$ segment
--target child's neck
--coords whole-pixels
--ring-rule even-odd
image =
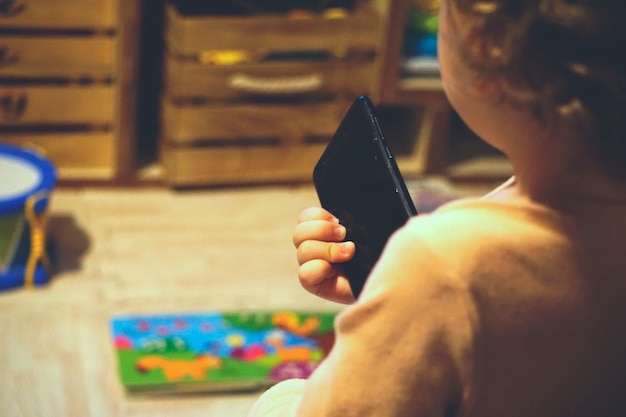
[[[516,173],[516,188],[519,193],[532,200],[549,205],[558,204],[578,204],[588,202],[618,202],[626,205],[626,181],[611,177],[593,155],[584,142],[579,133],[569,132],[555,133],[534,145],[529,146],[526,150],[511,153],[510,157]]]

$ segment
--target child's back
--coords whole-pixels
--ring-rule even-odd
[[[384,297],[394,301],[394,309],[410,311],[412,303],[430,303],[450,285],[459,293],[471,327],[471,337],[454,329],[465,324],[456,321],[448,331],[447,343],[468,354],[450,367],[461,369],[467,376],[463,409],[473,416],[609,416],[617,410],[626,410],[626,333],[623,329],[626,312],[626,258],[621,252],[626,245],[626,204],[597,205],[569,213],[520,202],[478,200],[453,203],[431,215],[413,219],[401,233],[409,235],[400,239],[413,242],[405,247],[403,257],[412,258],[414,266],[420,273],[412,280],[429,280],[429,291],[412,283],[409,275],[404,281],[391,284],[382,277],[370,291],[380,294],[387,292],[382,288],[394,288]],[[422,346],[421,338],[431,338],[433,334],[417,332],[413,334],[415,346]],[[412,337],[398,334],[391,337],[399,340]],[[390,255],[386,262],[403,262]],[[398,305],[397,300],[407,300],[407,305]],[[426,263],[415,265],[418,259],[424,259]],[[383,317],[382,322],[399,318]]]

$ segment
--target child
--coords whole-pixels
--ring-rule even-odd
[[[449,101],[468,126],[487,142],[503,151],[512,162],[516,176],[483,199],[467,199],[446,204],[431,214],[414,217],[392,237],[358,300],[354,301],[339,264],[354,255],[353,243],[340,243],[346,232],[331,214],[317,207],[303,211],[293,234],[300,266],[299,277],[303,287],[324,298],[350,303],[336,321],[337,341],[330,355],[308,381],[290,380],[274,386],[257,401],[249,416],[401,416],[612,417],[626,414],[626,101],[626,57],[622,44],[626,38],[626,2],[621,0],[441,0],[439,46],[442,76]]]

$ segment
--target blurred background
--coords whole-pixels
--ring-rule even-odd
[[[303,182],[310,180],[310,168],[355,96],[368,94],[377,106],[389,141],[406,177],[433,174],[476,179],[491,175],[502,166],[494,159],[467,172],[470,158],[498,156],[470,135],[446,103],[438,74],[436,37],[438,0],[302,0],[298,1],[216,0],[65,0],[57,2],[16,0],[0,2],[0,141],[42,150],[57,165],[61,184],[133,185],[152,184],[179,187]]]
[[[300,210],[319,203],[311,183],[312,168],[353,100],[361,94],[372,97],[386,137],[419,210],[425,213],[454,198],[480,195],[512,173],[504,157],[475,137],[458,118],[443,95],[437,60],[438,0],[0,0],[0,315],[0,408],[6,416],[243,416],[259,392],[150,397],[128,395],[120,382],[109,327],[112,316],[218,310],[283,309],[341,310],[340,306],[317,299],[299,286],[291,232]]]

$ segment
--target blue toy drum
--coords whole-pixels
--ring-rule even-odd
[[[55,167],[51,162],[36,153],[17,147],[0,143],[0,290],[22,286],[30,287],[47,283],[50,272],[50,262],[46,247],[46,224],[49,199],[56,184],[57,176]]]

